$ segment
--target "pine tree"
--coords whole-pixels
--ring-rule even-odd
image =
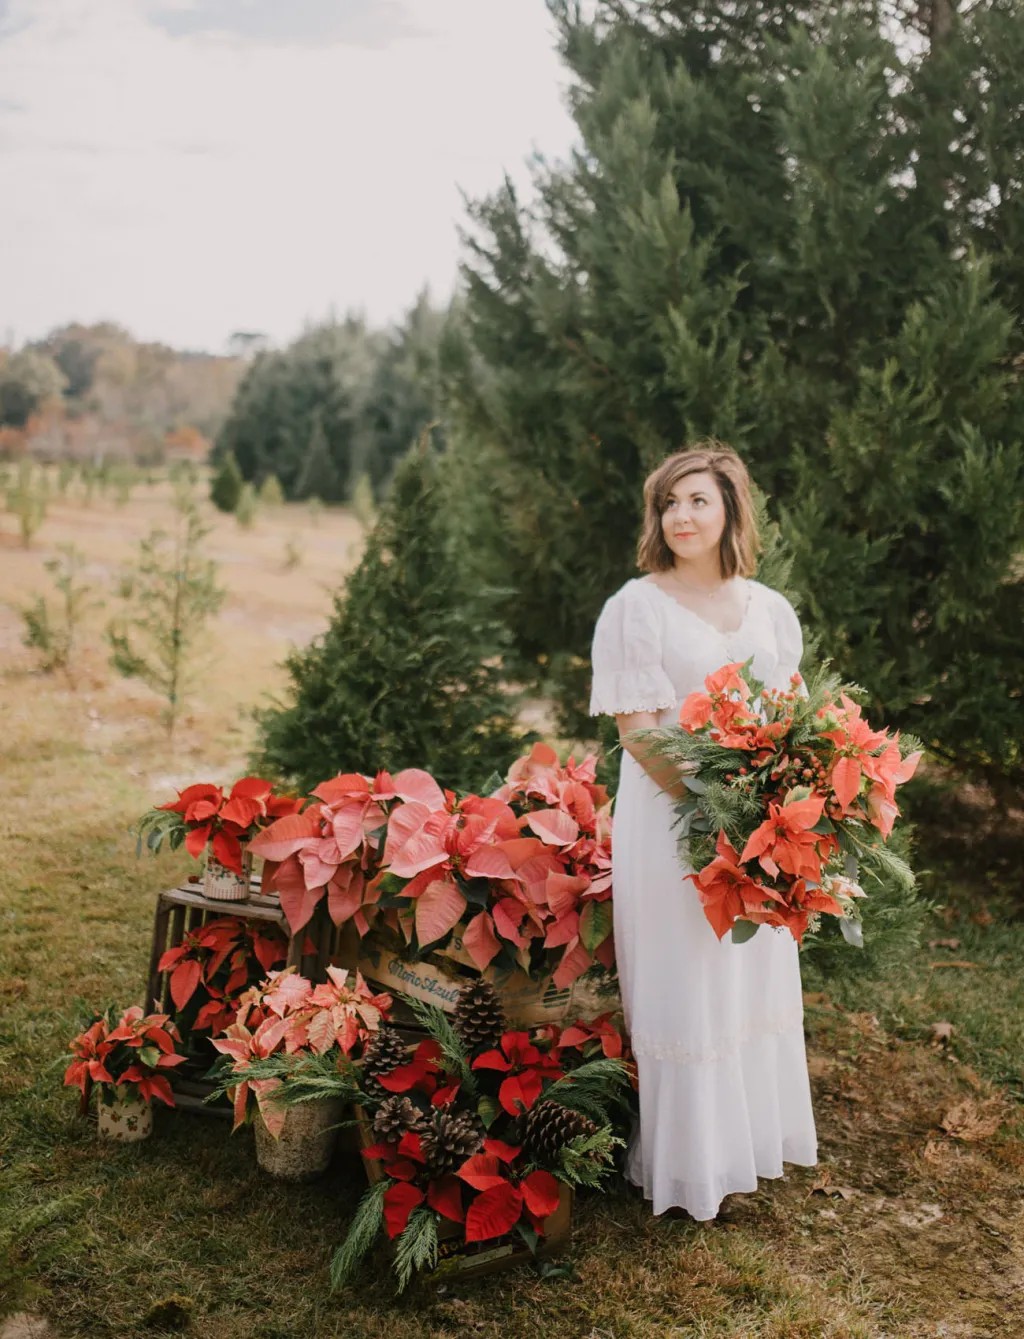
[[[210,496],[214,504],[220,511],[230,514],[236,511],[241,495],[243,484],[243,478],[236,459],[230,451],[224,456],[212,481]]]
[[[218,611],[226,593],[216,582],[216,563],[201,556],[209,532],[188,492],[181,490],[178,497],[176,524],[171,533],[156,528],[141,543],[136,566],[126,573],[122,586],[123,609],[107,628],[112,664],[121,675],[139,678],[165,700],[164,719],[168,734],[172,735],[196,667],[196,659],[209,619]]]
[[[340,771],[374,772],[379,768],[425,767],[445,786],[466,789],[481,786],[494,770],[505,771],[523,743],[511,715],[512,701],[502,682],[500,662],[506,635],[490,613],[488,596],[471,577],[467,555],[453,536],[447,521],[450,479],[432,451],[416,446],[400,464],[361,561],[337,598],[328,630],[308,648],[293,653],[286,661],[292,684],[288,702],[260,712],[259,765],[308,787]]]
[[[917,734],[949,760],[1008,787],[1024,781],[1024,697],[1015,691],[1024,591],[1015,558],[1024,547],[1024,510],[1012,504],[1024,484],[1021,328],[1013,317],[1024,299],[1024,196],[1017,189],[1024,120],[1015,114],[1001,141],[1008,108],[1024,106],[1024,28],[998,0],[983,0],[961,15],[945,0],[910,9],[776,0],[601,0],[584,12],[570,0],[553,0],[583,148],[568,165],[537,170],[538,202],[527,211],[510,185],[473,207],[462,308],[443,349],[465,505],[460,518],[484,574],[509,590],[503,609],[519,652],[559,697],[567,727],[581,731],[587,648],[599,605],[630,574],[643,475],[668,452],[707,434],[730,440],[745,457],[793,556],[793,580],[822,652],[874,694],[874,713]]]

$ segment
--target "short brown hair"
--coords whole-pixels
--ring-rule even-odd
[[[745,465],[734,449],[713,439],[706,439],[668,457],[647,478],[644,485],[645,512],[642,531],[637,548],[637,565],[644,572],[666,571],[674,565],[674,556],[663,535],[661,519],[672,489],[683,478],[696,472],[708,472],[713,476],[722,494],[727,517],[720,544],[720,564],[723,577],[752,576],[756,570],[756,557],[761,547],[757,529],[749,475]]]

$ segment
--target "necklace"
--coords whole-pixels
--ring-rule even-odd
[[[721,581],[718,586],[713,590],[704,590],[687,584],[678,580],[673,573],[669,579],[682,590],[705,599],[712,599],[720,595],[727,584],[725,580]]]

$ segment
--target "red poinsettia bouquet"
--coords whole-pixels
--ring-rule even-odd
[[[222,787],[207,783],[190,785],[180,792],[177,799],[148,811],[138,824],[138,853],[144,845],[155,854],[166,841],[171,849],[178,849],[183,844],[190,855],[197,859],[207,850],[221,865],[239,875],[244,873],[243,856],[247,843],[270,822],[300,810],[303,800],[275,792],[271,783],[259,777],[248,776],[236,781],[227,793]]]
[[[838,917],[844,939],[862,944],[859,902],[871,885],[909,894],[915,882],[910,868],[887,844],[899,812],[895,791],[913,775],[921,756],[920,745],[910,737],[872,728],[840,680],[822,668],[808,686],[795,674],[786,690],[770,690],[753,675],[750,662],[724,665],[682,704],[678,726],[644,733],[657,753],[678,765],[688,796],[678,804],[681,850],[709,921],[720,939],[730,930],[735,941],[749,939],[761,924],[787,928],[798,942],[826,915]]]
[[[147,1102],[156,1097],[172,1108],[176,1103],[165,1071],[185,1062],[186,1056],[179,1051],[181,1037],[167,1014],[145,1014],[140,1006],[133,1006],[118,1014],[115,1008],[94,1017],[90,1023],[70,1044],[74,1058],[64,1074],[64,1085],[78,1087],[82,1093],[81,1108],[84,1112],[94,1087],[102,1102],[111,1103],[135,1090]]]
[[[630,1065],[623,1057],[623,1039],[607,1018],[561,1030],[553,1025],[528,1031],[508,1029],[497,996],[489,984],[480,980],[462,991],[453,1015],[408,1000],[426,1030],[427,1038],[410,1047],[390,1028],[382,1029],[360,1067],[361,1130],[371,1185],[332,1264],[332,1284],[338,1288],[352,1273],[380,1233],[392,1242],[400,1290],[416,1270],[437,1265],[439,1241],[470,1251],[511,1239],[536,1251],[573,1186],[597,1186],[610,1169],[629,1124]]]

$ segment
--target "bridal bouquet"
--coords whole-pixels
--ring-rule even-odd
[[[863,944],[858,900],[866,895],[863,884],[892,882],[909,892],[915,880],[907,864],[885,845],[898,815],[895,790],[912,776],[922,755],[915,739],[872,728],[837,678],[821,670],[807,687],[796,673],[787,690],[770,690],[754,677],[750,662],[727,664],[705,679],[705,691],[692,693],[681,706],[678,726],[644,733],[657,753],[679,766],[688,794],[677,806],[681,843],[707,918],[720,939],[730,930],[736,943],[751,938],[761,923],[787,928],[799,943],[825,913],[839,917],[844,938],[857,945]]]

